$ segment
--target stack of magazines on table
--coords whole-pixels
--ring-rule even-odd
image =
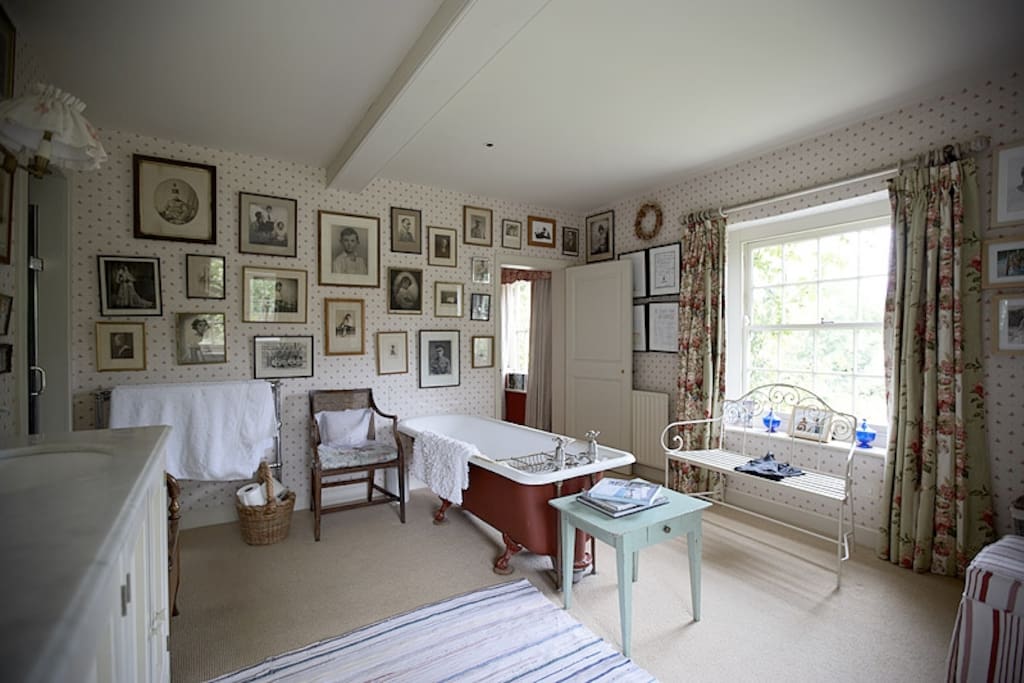
[[[605,477],[589,490],[578,494],[577,501],[612,517],[622,517],[668,503],[668,498],[661,494],[661,486],[641,479],[625,480]]]

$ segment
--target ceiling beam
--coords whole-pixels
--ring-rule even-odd
[[[548,4],[551,0],[445,0],[386,85],[327,168],[327,184],[329,188],[357,193],[365,189],[395,155],[525,26]]]

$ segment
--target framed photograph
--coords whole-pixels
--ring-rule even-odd
[[[527,227],[527,239],[528,245],[551,248],[555,248],[556,232],[556,222],[554,219],[534,216],[528,216]]]
[[[422,254],[422,247],[421,211],[417,210],[395,207],[390,208],[391,252]]]
[[[647,333],[648,351],[679,353],[679,335],[678,331],[679,323],[679,306],[677,302],[668,302],[664,303],[648,303],[647,308]]]
[[[475,293],[471,293],[471,312],[470,319],[477,321],[490,321],[491,299],[491,294]]]
[[[13,297],[5,294],[0,294],[0,335],[5,335],[9,334],[11,317],[13,306]]]
[[[360,355],[365,353],[365,302],[361,299],[324,299],[324,327],[325,355]]]
[[[225,299],[225,257],[194,254],[186,254],[186,298],[205,299]]]
[[[451,267],[457,267],[457,231],[451,228],[428,226],[428,265]]]
[[[491,270],[491,259],[486,257],[472,257],[471,261],[472,277],[472,282],[478,284],[490,284],[492,279]]]
[[[216,244],[216,168],[211,165],[133,154],[134,205],[134,237],[139,238],[169,240],[212,244]]]
[[[678,294],[680,290],[680,268],[681,246],[678,242],[648,249],[648,265],[649,279],[648,296],[658,296],[672,294]]]
[[[388,312],[402,314],[422,314],[423,306],[423,275],[421,269],[403,268],[388,268]]]
[[[11,250],[13,226],[12,220],[13,210],[13,198],[14,174],[0,168],[0,264],[11,264]]]
[[[464,205],[464,230],[463,239],[464,243],[490,247],[493,243],[492,209]]]
[[[404,374],[408,372],[408,350],[407,332],[377,332],[377,369],[378,375],[395,374]]]
[[[110,371],[130,371],[146,369],[145,324],[140,322],[123,323],[97,322],[95,326],[96,340],[96,369],[101,372]]]
[[[239,253],[245,253],[289,257],[296,257],[297,249],[297,201],[293,199],[243,192],[239,192]]]
[[[254,336],[254,378],[259,379],[292,378],[313,377],[314,371],[313,336]]]
[[[494,336],[475,336],[471,338],[472,354],[472,368],[485,368],[494,366]]]
[[[434,293],[434,313],[436,317],[462,317],[463,286],[461,283],[441,282],[435,282]]]
[[[244,266],[242,270],[243,284],[243,322],[305,323],[307,319],[307,272],[303,270],[271,268]]]
[[[419,388],[430,388],[456,386],[460,385],[460,332],[456,330],[434,331],[422,329],[419,333]]]
[[[209,364],[226,362],[225,313],[197,312],[195,313],[175,313],[175,320],[177,359],[178,364]]]
[[[162,316],[160,263],[158,258],[144,257],[101,256],[98,257],[98,265],[100,296],[100,314],[106,316]]]
[[[1024,222],[1024,139],[996,148],[993,153],[993,172],[995,184],[992,192],[993,204],[991,227],[1006,226]]]
[[[648,349],[647,336],[647,308],[646,304],[635,304],[633,307],[633,352],[646,352]]]
[[[1,6],[0,8],[0,57],[3,61],[0,73],[3,77],[1,99],[8,99],[14,96],[14,79],[16,32],[15,26]]]
[[[564,255],[579,256],[579,228],[562,226],[562,246],[561,253]]]
[[[375,217],[325,211],[321,210],[318,214],[319,222],[319,283],[323,285],[336,285],[370,287],[379,287],[379,250],[380,240],[379,219]]]
[[[984,240],[982,257],[983,263],[983,287],[1013,287],[1024,286],[1024,238],[1006,238],[1000,239]]]
[[[510,249],[522,249],[522,222],[509,219],[502,220],[502,247]]]
[[[5,343],[0,345],[0,374],[4,374],[12,372],[13,362],[13,344]]]
[[[647,297],[647,250],[640,250],[617,255],[619,260],[628,260],[632,262],[632,294],[633,298],[642,298]]]
[[[609,260],[614,259],[614,210],[610,210],[586,217],[587,254],[587,263]]]
[[[993,304],[995,308],[994,323],[994,351],[998,353],[1005,353],[1018,354],[1024,351],[1024,294],[994,297]]]
[[[813,407],[801,406],[796,406],[793,410],[790,423],[790,433],[792,437],[807,439],[821,442],[828,441],[831,437],[833,414],[829,411]]]

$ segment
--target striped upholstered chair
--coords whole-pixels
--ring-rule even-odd
[[[311,487],[315,525],[314,533],[316,542],[320,540],[321,516],[328,513],[383,503],[398,502],[401,523],[405,522],[406,471],[404,454],[397,430],[397,416],[383,413],[374,402],[371,388],[341,390],[313,390],[309,392],[310,403],[312,456]],[[365,483],[366,491],[365,500],[322,506],[322,489]],[[398,492],[394,493],[375,481],[376,472],[397,469]]]

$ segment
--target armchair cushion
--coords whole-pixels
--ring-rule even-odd
[[[344,447],[322,444],[317,447],[317,453],[323,470],[328,470],[348,467],[365,466],[385,462],[397,458],[397,450],[394,444],[383,441],[370,441],[363,445],[355,447]]]
[[[368,407],[364,409],[352,409],[337,411],[323,411],[316,413],[315,417],[320,436],[321,444],[342,448],[360,447],[373,442],[368,438],[371,416],[371,411]]]

